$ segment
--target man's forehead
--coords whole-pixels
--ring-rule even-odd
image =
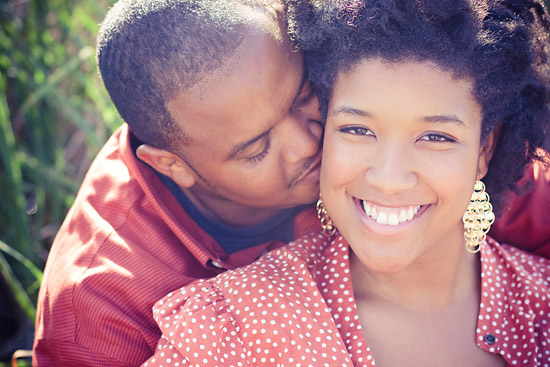
[[[224,138],[220,145],[241,144],[262,134],[277,122],[286,116],[303,83],[303,59],[301,54],[292,51],[291,43],[286,33],[281,33],[285,39],[280,40],[273,34],[265,31],[265,28],[256,28],[245,36],[235,51],[226,59],[221,67],[204,76],[199,82],[181,93],[167,103],[168,110],[192,140],[198,142],[209,142],[214,139]],[[282,24],[278,21],[277,28]]]
[[[280,107],[281,102],[289,102],[295,98],[303,81],[303,59],[301,54],[292,52],[288,42],[280,42],[276,40],[268,33],[250,35],[244,38],[243,42],[221,67],[204,76],[193,86],[181,92],[166,104],[171,112],[185,115],[190,110],[206,117],[216,114],[224,113],[231,114],[231,111],[223,111],[227,107],[243,105],[248,104],[249,108],[260,107],[268,103],[275,108]],[[198,108],[204,103],[208,103],[202,111]],[[233,112],[246,114],[247,110]],[[256,102],[255,106],[246,102]]]

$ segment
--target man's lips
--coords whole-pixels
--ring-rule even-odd
[[[318,171],[320,170],[322,154],[320,153],[313,157],[306,163],[305,167],[306,167],[301,173],[300,172],[296,178],[292,179],[289,185],[288,184],[289,188],[295,185],[299,182],[305,178],[310,174],[317,170]]]

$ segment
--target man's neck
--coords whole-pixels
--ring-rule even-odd
[[[206,217],[229,226],[240,227],[247,227],[254,226],[267,221],[280,213],[284,209],[278,208],[258,208],[245,205],[241,205],[224,199],[200,196],[195,194],[192,189],[182,189],[183,192],[201,214]]]
[[[205,216],[204,211],[199,211],[196,205],[174,181],[167,177],[159,174],[159,176],[164,183],[194,222],[213,238],[227,253],[232,253],[252,247],[257,245],[274,241],[290,242],[294,237],[294,223],[295,217],[304,209],[304,205],[288,209],[283,209],[266,220],[254,225],[247,225],[252,221],[248,221],[243,225],[235,225],[235,220],[229,223],[218,220],[219,216],[215,215]],[[250,215],[253,217],[258,215],[253,211]],[[200,203],[200,201],[194,201]]]

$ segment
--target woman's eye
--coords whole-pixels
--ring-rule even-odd
[[[453,143],[457,140],[445,134],[437,133],[430,133],[421,137],[420,140],[432,142],[448,142]]]
[[[369,135],[374,136],[374,133],[370,130],[368,128],[356,126],[352,126],[350,127],[346,127],[340,128],[340,131],[346,133],[354,135],[368,136]]]

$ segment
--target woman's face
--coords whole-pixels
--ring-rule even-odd
[[[469,202],[475,180],[485,176],[489,155],[480,144],[482,111],[471,94],[471,84],[468,80],[458,79],[431,63],[414,61],[391,64],[378,58],[363,61],[350,70],[339,74],[330,103],[327,117],[321,175],[321,193],[328,212],[343,236],[347,239],[356,256],[371,270],[387,273],[399,271],[416,262],[439,258],[449,252],[450,246],[463,248],[463,233],[462,216]]]

